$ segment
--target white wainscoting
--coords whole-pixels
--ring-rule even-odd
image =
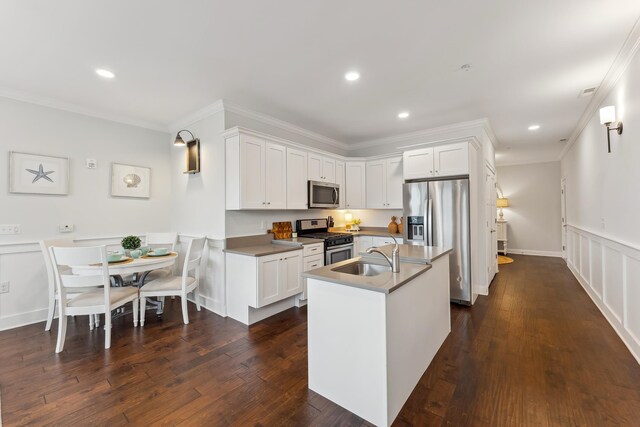
[[[567,228],[567,264],[574,275],[613,327],[639,363],[640,358],[640,248],[634,245],[613,240],[605,236],[569,224]]]
[[[10,293],[0,294],[0,331],[46,320],[48,300],[48,286],[45,266],[38,242],[0,244],[0,282],[10,281]],[[219,315],[226,316],[224,279],[224,240],[210,238],[203,257],[200,289],[202,306]],[[94,237],[73,239],[81,246],[99,245],[107,245],[108,247],[119,248],[122,236],[112,236],[108,237]],[[177,272],[181,271],[186,244],[193,236],[180,234],[178,249],[181,256],[177,264]]]

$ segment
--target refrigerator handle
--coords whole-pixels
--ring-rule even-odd
[[[427,207],[426,230],[426,238],[427,246],[433,246],[433,226],[432,221],[433,223],[432,206],[432,200],[430,197],[427,202]]]

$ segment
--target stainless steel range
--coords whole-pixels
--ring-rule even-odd
[[[355,257],[354,250],[353,236],[347,233],[331,232],[328,231],[328,219],[323,218],[321,219],[308,219],[296,221],[296,229],[299,237],[306,237],[324,240],[325,256],[325,265],[331,264]]]

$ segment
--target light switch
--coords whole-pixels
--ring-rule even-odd
[[[6,281],[7,282],[1,282],[0,285],[0,294],[5,293],[9,293],[10,289],[10,282]]]
[[[87,169],[97,169],[97,160],[95,159],[86,159],[86,165]]]
[[[70,233],[74,231],[74,225],[72,224],[63,224],[59,225],[59,232],[62,233]]]
[[[21,228],[20,224],[2,224],[4,225],[0,225],[0,235],[9,235],[20,234],[21,232]]]

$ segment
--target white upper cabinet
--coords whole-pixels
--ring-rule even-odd
[[[434,174],[437,176],[445,176],[464,175],[469,173],[469,151],[468,143],[464,142],[458,143],[434,147]]]
[[[346,191],[345,180],[345,162],[341,161],[336,161],[336,179],[335,183],[340,186],[339,193],[339,204],[338,209],[345,209],[345,195]]]
[[[403,168],[402,166],[403,158],[399,156],[397,157],[387,159],[386,177],[387,187],[387,208],[392,209],[403,209]]]
[[[315,181],[335,183],[336,177],[336,164],[335,160],[315,153],[308,153],[308,180]]]
[[[392,158],[366,162],[366,204],[367,208],[376,209],[402,209],[402,186],[403,182],[402,175],[402,157],[396,157]]]
[[[240,183],[240,208],[251,209],[260,209],[265,208],[266,203],[264,179],[251,179],[251,176],[259,176],[264,178],[265,174],[265,153],[266,143],[264,140],[250,136],[242,135],[239,148],[240,156],[239,165]]]
[[[382,159],[383,160],[370,161],[366,163],[366,207],[374,209],[382,209],[386,208],[387,191],[386,170],[386,160]]]
[[[322,171],[323,169],[323,180],[330,183],[336,183],[336,161],[332,159],[328,158],[323,158],[323,163],[322,161],[323,166]]]
[[[434,157],[433,148],[425,148],[414,150],[403,152],[403,175],[405,180],[428,178],[433,176],[433,162]]]
[[[307,172],[308,160],[306,151],[288,147],[287,150],[287,193],[286,197],[287,205],[287,209],[307,209],[308,205],[307,182]]]
[[[404,180],[420,179],[443,176],[465,175],[469,173],[469,148],[467,142],[456,143],[408,151],[403,154],[403,172]]]
[[[286,183],[286,148],[281,145],[272,143],[252,135],[238,134],[226,139],[226,209],[232,210],[247,209],[286,209],[286,196],[287,190]]]
[[[366,162],[346,162],[345,183],[345,187],[346,191],[345,196],[345,209],[361,209],[366,208],[365,196],[366,186],[365,178],[366,174]]]
[[[286,209],[287,205],[286,193],[287,191],[287,176],[286,147],[268,142],[267,141],[265,152],[265,185],[266,205],[267,209]]]

